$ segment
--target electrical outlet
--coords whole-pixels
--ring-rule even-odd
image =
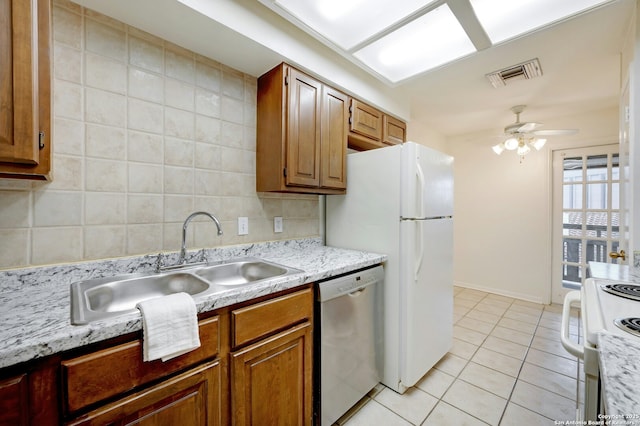
[[[274,217],[274,233],[282,233],[283,231],[283,218],[281,217]]]
[[[246,235],[250,232],[249,231],[248,217],[238,217],[238,235]]]

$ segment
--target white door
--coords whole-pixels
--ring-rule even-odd
[[[554,151],[553,160],[553,256],[552,302],[561,303],[568,289],[580,288],[585,279],[589,261],[606,262],[618,262],[609,257],[609,252],[618,252],[621,238],[620,227],[620,174],[618,144]]]
[[[619,150],[620,156],[620,204],[621,236],[620,249],[625,250],[630,256],[632,252],[629,241],[632,234],[633,218],[633,181],[631,178],[630,155],[630,117],[629,80],[623,86],[621,94],[620,105],[620,122],[619,126],[620,130]],[[632,265],[632,259],[628,259],[628,263]]]

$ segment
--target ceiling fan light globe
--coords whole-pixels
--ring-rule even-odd
[[[517,154],[521,156],[523,156],[530,152],[531,150],[531,149],[528,145],[524,144],[523,145],[518,147],[517,150]]]
[[[494,145],[492,148],[493,151],[498,155],[500,155],[505,149],[505,144],[503,143],[499,143],[501,144]]]
[[[535,138],[531,143],[531,144],[538,152],[546,143],[547,139],[543,138]]]
[[[511,137],[504,142],[504,145],[507,150],[515,150],[517,147],[518,149],[519,142],[517,138]]]

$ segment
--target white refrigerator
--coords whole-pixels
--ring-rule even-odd
[[[451,348],[453,331],[453,284],[452,271],[453,247],[453,158],[417,143],[407,142],[403,144],[347,155],[347,195],[331,195],[326,197],[326,245],[388,254],[385,271],[383,310],[383,331],[384,349],[381,375],[383,384],[400,393],[417,383]]]

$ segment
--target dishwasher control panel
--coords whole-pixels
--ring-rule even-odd
[[[325,281],[318,284],[319,288],[319,301],[322,302],[339,296],[357,291],[376,283],[384,281],[384,271],[382,265],[378,266],[341,277]]]
[[[341,293],[353,291],[360,289],[376,282],[378,278],[369,274],[364,276],[359,274],[352,276],[350,280],[345,285],[338,288]]]

